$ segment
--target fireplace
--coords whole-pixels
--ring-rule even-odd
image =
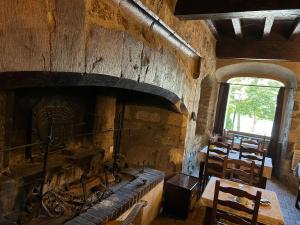
[[[1,79],[2,90],[0,94],[3,110],[0,116],[1,129],[0,170],[0,224],[104,224],[109,221],[117,218],[127,211],[138,201],[145,198],[149,202],[154,201],[155,210],[148,210],[153,219],[158,211],[162,194],[163,180],[165,175],[169,176],[181,170],[184,141],[185,117],[178,110],[170,100],[177,101],[168,93],[163,91],[150,93],[154,90],[147,86],[148,93],[126,89],[129,85],[124,81],[123,87],[103,87],[93,79],[85,80],[94,76],[81,77],[76,75],[71,79],[70,74],[65,73],[68,79],[57,82],[54,74],[49,74],[41,80],[32,73],[30,79],[30,73],[17,73],[18,79],[11,79],[17,74],[5,74]],[[150,220],[147,214],[147,221],[142,224],[148,224]],[[28,80],[21,79],[26,74]],[[158,95],[167,94],[168,98]],[[157,194],[148,194],[153,192]]]

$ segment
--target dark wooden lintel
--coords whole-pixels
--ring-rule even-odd
[[[33,88],[40,87],[38,88],[77,87],[89,87],[117,89],[127,90],[139,92],[153,95],[158,96],[168,101],[173,104],[178,112],[186,113],[187,109],[178,96],[174,93],[166,89],[153,85],[145,83],[141,83],[130,79],[120,78],[112,76],[101,74],[86,74],[67,72],[50,72],[30,71],[26,71],[22,72],[21,71],[17,72],[0,72],[0,90],[4,90],[7,91],[16,89]]]
[[[271,16],[286,17],[300,16],[300,1],[288,0],[246,0],[212,0],[208,1],[190,0],[178,0],[176,5],[175,14],[177,16],[184,19],[211,19],[215,20],[220,19],[245,18],[263,18]]]
[[[217,42],[217,46],[216,53],[218,58],[236,58],[245,59],[266,60],[279,60],[296,61],[300,61],[300,43],[291,41],[275,41],[267,40],[257,41],[237,40],[231,39],[233,40],[226,40]]]

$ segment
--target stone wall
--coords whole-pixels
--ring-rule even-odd
[[[0,57],[0,72],[15,71],[35,71],[64,72],[95,73],[95,74],[113,76],[121,79],[129,79],[141,83],[151,84],[170,91],[178,96],[188,112],[184,117],[188,117],[183,122],[179,122],[177,130],[184,142],[174,146],[173,152],[179,152],[188,157],[188,153],[200,146],[195,146],[196,121],[188,119],[193,111],[197,116],[201,87],[201,80],[208,74],[213,75],[215,71],[215,40],[204,21],[181,21],[173,16],[176,0],[143,0],[142,3],[156,14],[171,28],[190,44],[202,57],[200,72],[200,78],[194,80],[193,75],[196,66],[194,60],[181,52],[165,39],[159,36],[145,24],[141,23],[139,18],[119,8],[118,1],[104,0],[47,0],[43,1],[25,0],[5,0],[0,2],[0,21],[4,21],[0,27],[0,48],[4,57]],[[181,127],[186,127],[186,133],[182,134]],[[162,124],[169,113],[165,113],[165,119],[161,119]],[[185,172],[188,165],[183,163]],[[183,115],[175,115],[183,119]],[[172,128],[167,125],[164,129]],[[189,162],[188,158],[185,162]]]
[[[207,145],[208,138],[207,137],[206,130],[211,131],[213,130],[214,119],[218,94],[218,84],[216,78],[214,74],[207,76],[202,80],[201,87],[201,91],[199,103],[198,111],[196,115],[196,126],[195,135],[191,144],[190,151],[186,151],[185,172],[194,176],[198,176],[200,162],[198,157],[199,153],[204,146]]]
[[[173,175],[176,172],[180,172],[182,167],[182,162],[184,153],[185,137],[187,126],[187,116],[174,112],[169,109],[150,104],[146,105],[142,103],[128,102],[125,107],[124,121],[123,126],[126,129],[122,132],[121,143],[121,153],[126,156],[126,161],[132,166],[142,166],[143,162],[146,167],[155,168],[165,172],[167,176]]]
[[[98,95],[96,99],[95,119],[94,130],[95,134],[94,135],[94,144],[100,148],[105,150],[105,160],[111,160],[112,158],[113,149],[114,145],[114,133],[115,123],[116,101],[116,97],[114,96],[102,96]]]
[[[120,10],[115,1],[107,0],[78,0],[70,1],[66,0],[58,1],[53,0],[41,1],[26,0],[18,1],[5,0],[0,2],[0,7],[5,10],[0,11],[0,20],[4,21],[0,26],[1,35],[0,40],[2,52],[5,57],[0,58],[0,71],[64,71],[102,74],[124,78],[155,85],[170,90],[182,99],[187,108],[191,109],[195,93],[196,83],[192,78],[193,60],[183,55],[169,43],[159,37],[144,24],[139,24],[139,19]],[[186,39],[202,56],[201,75],[207,74],[214,71],[215,65],[215,40],[204,22],[188,22],[180,21],[174,17],[172,10],[175,4],[170,1],[143,1],[146,5],[165,20],[167,24]]]
[[[186,115],[177,113],[159,103],[160,101],[143,97],[139,100],[130,100],[125,103],[124,129],[121,139],[121,152],[124,154],[129,165],[137,165],[142,166],[144,161],[145,166],[158,169],[164,171],[168,177],[177,172],[183,171],[185,173],[198,176],[199,168],[198,153],[207,143],[207,137],[205,130],[212,130],[214,119],[218,90],[218,85],[214,74],[205,77],[201,84],[201,95],[198,99],[197,110],[195,113],[196,120],[192,119],[190,114]]]
[[[206,129],[210,131],[214,130],[213,129],[214,119],[217,100],[218,92],[218,84],[216,79],[214,75],[212,75],[204,78],[201,85],[201,92],[199,104],[198,114],[197,121],[196,134],[199,138],[200,136],[201,147],[204,147],[208,140],[207,136],[205,132]]]
[[[290,118],[285,118],[283,122],[286,123],[285,129],[282,133],[281,140],[283,146],[281,157],[280,169],[279,173],[280,179],[288,183],[292,186],[296,187],[297,180],[292,173],[291,163],[294,151],[300,151],[300,110],[299,106],[300,102],[300,92],[299,88],[300,72],[300,62],[295,62],[273,61],[264,61],[267,63],[278,65],[283,67],[293,72],[295,76],[298,81],[296,89],[288,90],[286,91],[287,99],[294,99],[294,101],[290,101],[286,106],[285,110],[290,111],[287,109],[293,109],[290,115],[286,116]],[[219,59],[217,64],[217,68],[238,63],[247,62],[247,60],[239,60]],[[272,74],[261,74],[260,76],[267,76],[272,79]],[[264,62],[263,60],[259,62]],[[281,81],[285,82],[284,80]]]

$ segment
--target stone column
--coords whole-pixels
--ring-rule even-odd
[[[114,140],[114,128],[116,105],[116,97],[112,96],[98,96],[96,100],[95,116],[94,129],[95,132],[94,137],[94,143],[96,146],[105,150],[105,160],[110,160],[112,159]]]
[[[207,75],[203,80],[201,84],[201,92],[198,111],[197,115],[196,136],[197,139],[199,139],[198,147],[201,148],[207,145],[207,141],[208,141],[206,133],[206,129],[210,131],[212,131],[214,122],[214,118],[216,107],[218,88],[217,82],[214,76],[212,75]]]

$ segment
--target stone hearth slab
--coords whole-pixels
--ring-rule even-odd
[[[85,213],[83,213],[69,221],[64,224],[67,225],[100,225],[104,224],[109,221],[116,219],[128,210],[144,196],[149,192],[164,179],[164,173],[153,169],[146,168],[142,171],[139,169],[129,169],[125,171],[125,172],[135,176],[136,179],[128,183],[115,192],[115,193],[104,200],[100,203],[87,210]]]

